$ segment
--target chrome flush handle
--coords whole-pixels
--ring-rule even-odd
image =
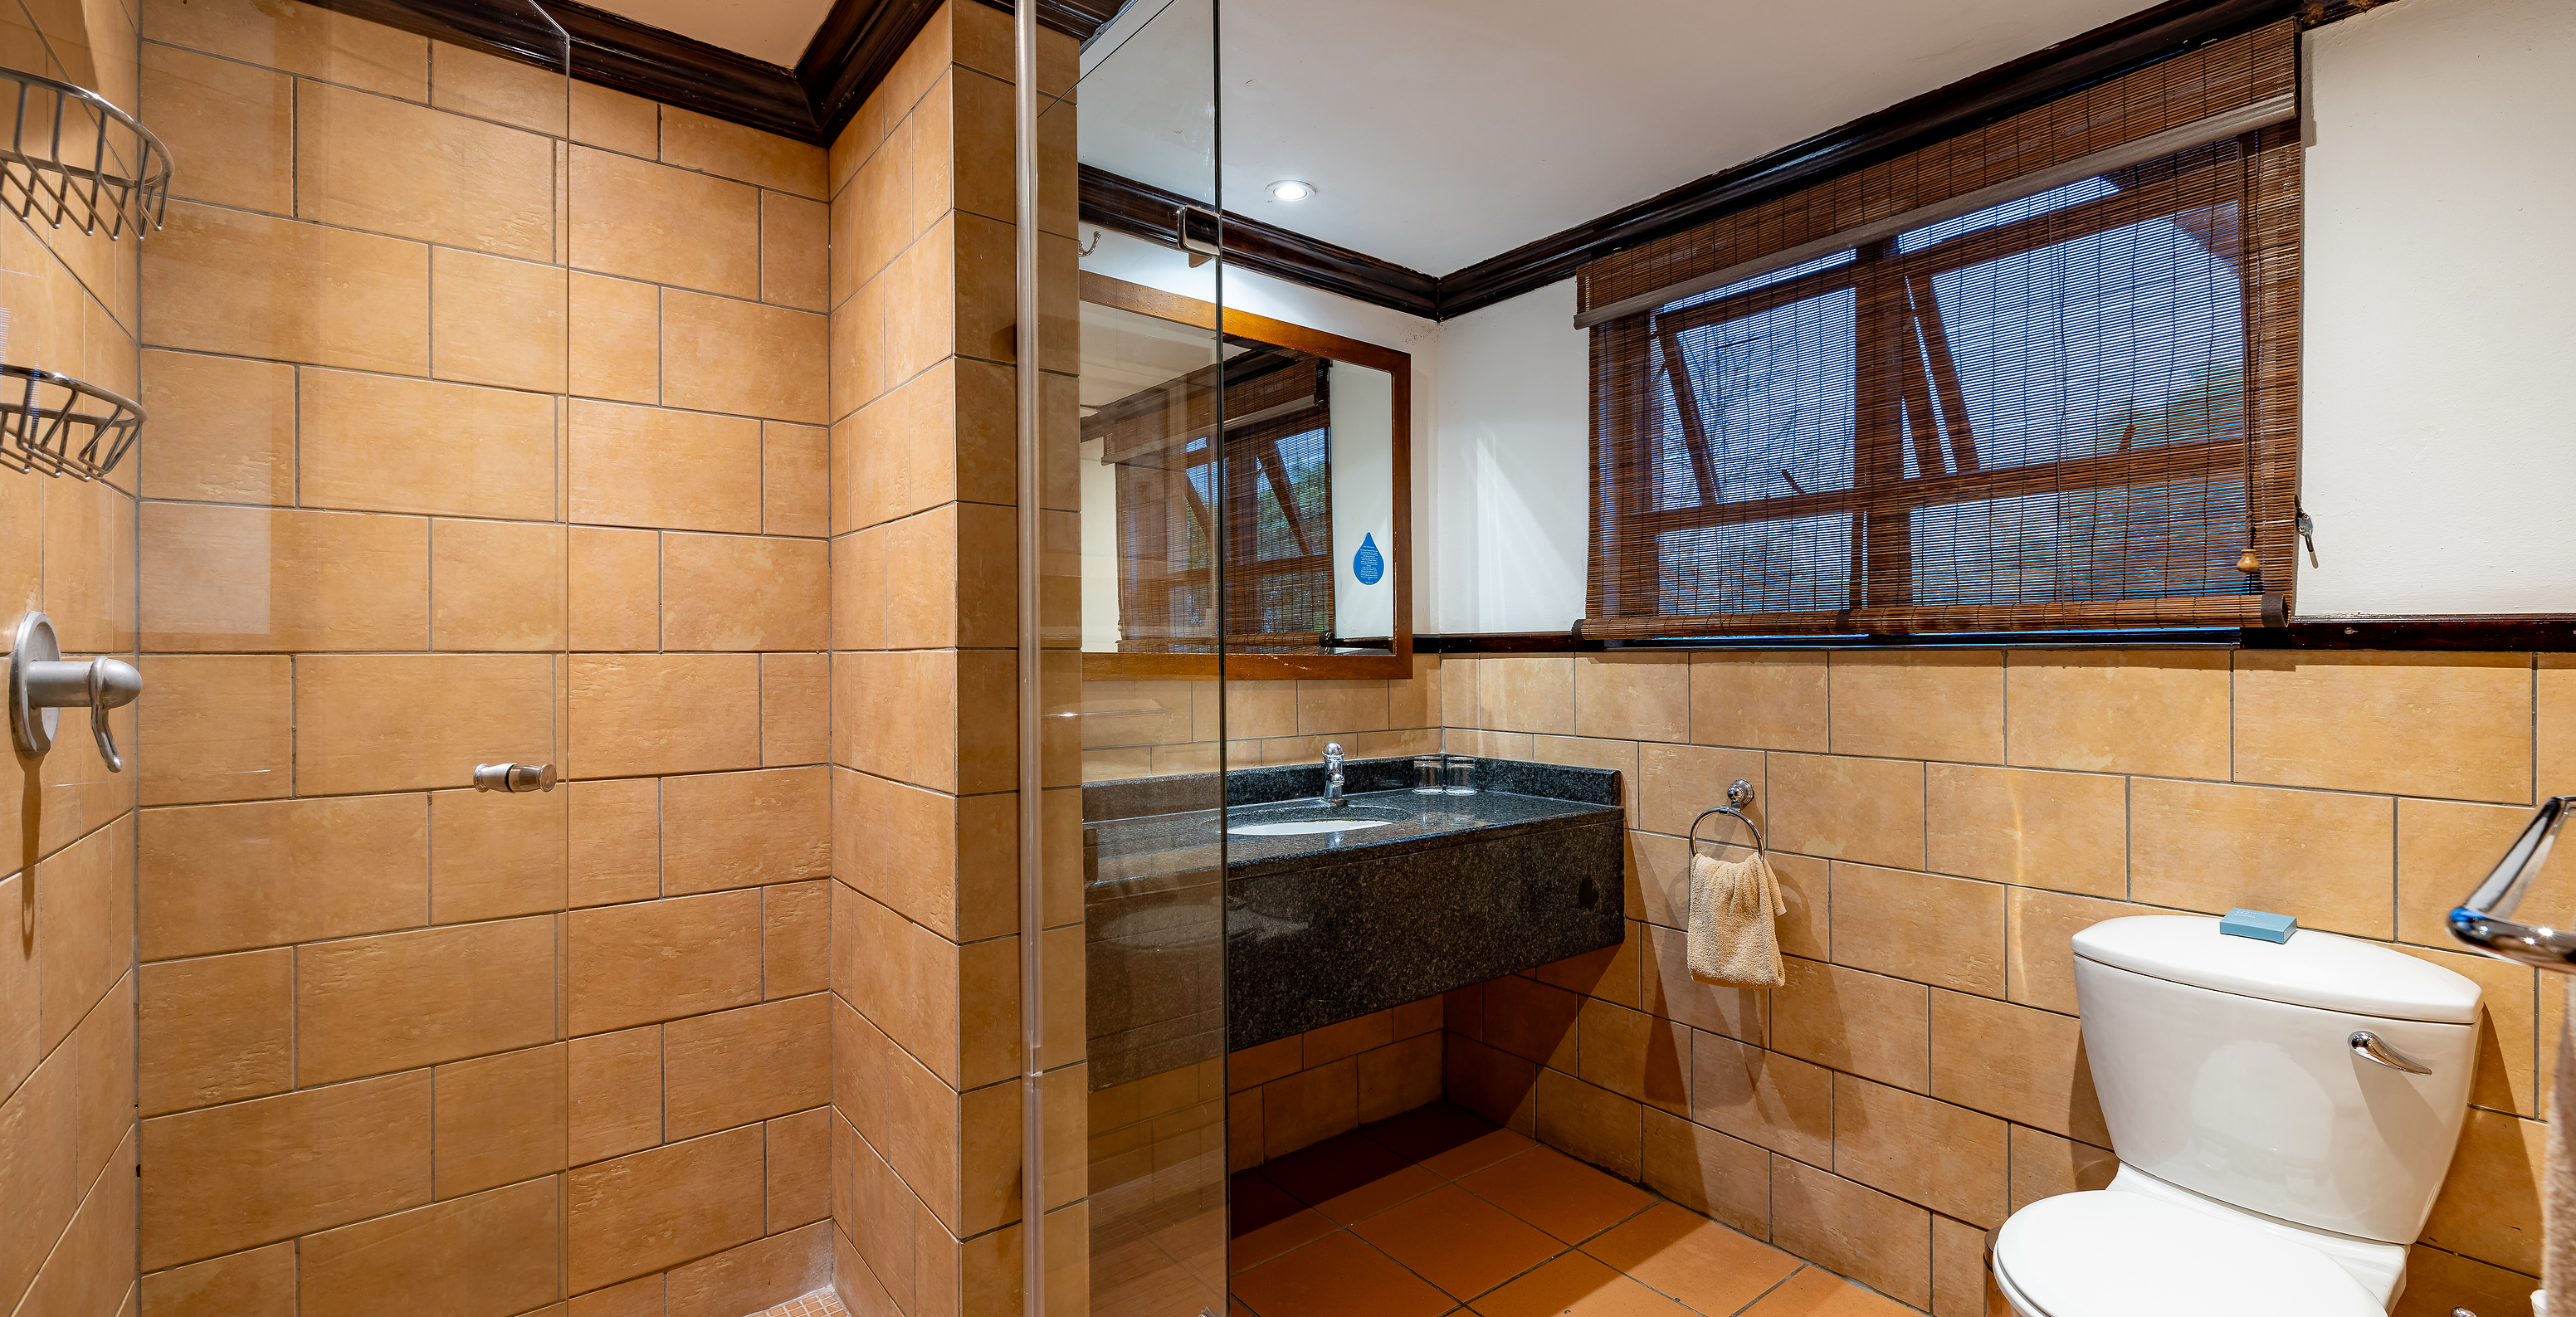
[[[2377,1063],[2409,1074],[2424,1075],[2432,1073],[2431,1069],[2387,1044],[2372,1031],[2360,1030],[2352,1033],[2347,1042],[2355,1053]]]

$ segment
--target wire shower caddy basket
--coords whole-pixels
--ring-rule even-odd
[[[0,465],[93,481],[111,471],[134,445],[146,414],[136,402],[104,388],[39,368],[0,364]]]
[[[86,88],[19,70],[0,68],[0,106],[13,114],[0,155],[0,204],[23,218],[38,218],[59,229],[68,219],[90,234],[104,227],[110,240],[162,225],[172,171],[169,153],[159,139],[130,115]]]

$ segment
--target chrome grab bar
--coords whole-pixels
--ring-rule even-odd
[[[2545,800],[2488,877],[2446,919],[2453,934],[2459,941],[2495,957],[2576,975],[2576,932],[2514,922],[2511,917],[2544,865],[2558,833],[2576,806],[2576,795],[2561,795]]]

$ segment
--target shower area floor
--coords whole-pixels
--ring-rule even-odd
[[[1444,1102],[1425,1106],[1233,1176],[1232,1312],[1236,1317],[1912,1317],[1915,1310]]]

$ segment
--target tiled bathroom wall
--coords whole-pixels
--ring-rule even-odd
[[[1447,1004],[1449,1094],[1526,1133],[1942,1317],[1986,1311],[1981,1258],[1992,1230],[2025,1202],[2106,1181],[2115,1165],[2081,1050],[2068,938],[2089,923],[2123,914],[2255,907],[2297,914],[2303,926],[2381,940],[2477,980],[2487,1003],[2473,1106],[2449,1181],[2414,1253],[2401,1314],[2516,1310],[2536,1284],[2546,1054],[2559,1029],[2561,995],[2530,971],[2452,950],[2440,918],[2493,864],[2541,794],[2576,791],[2576,667],[2566,655],[2000,650],[1452,657],[1441,673],[1449,749],[1620,769],[1628,785],[1631,933],[1623,947],[1451,994]],[[1684,967],[1686,828],[1735,778],[1749,779],[1791,911],[1781,924],[1788,985],[1744,991],[1696,983]],[[1744,830],[1720,817],[1701,833],[1740,846]],[[2563,907],[2576,891],[2535,893],[2536,909]]]
[[[1416,655],[1412,678],[1274,681],[1161,680],[1086,680],[1081,707],[1082,769],[1085,782],[1218,771],[1221,743],[1227,768],[1319,762],[1325,743],[1338,741],[1352,758],[1391,757],[1439,750],[1439,661],[1435,655]],[[1222,730],[1218,713],[1220,684],[1226,700]]]
[[[143,386],[154,420],[142,449],[143,671],[139,893],[143,1312],[357,1314],[394,1302],[426,1314],[643,1313],[736,1317],[828,1279],[828,926],[825,165],[822,151],[310,6],[249,0],[152,0],[144,6],[143,111],[179,160],[167,229],[145,248]],[[491,796],[462,789],[478,761],[554,762],[566,782],[554,792]]]
[[[944,4],[836,140],[831,159],[832,485],[833,1203],[840,1253],[834,1280],[853,1311],[921,1316],[1013,1310],[1022,1284],[1023,1075],[1016,720],[1015,216],[1010,15],[978,3]],[[1045,897],[1048,1267],[1052,1306],[1081,1310],[1088,1253],[1083,1141],[1084,1047],[1079,776],[1069,733],[1046,764],[1049,873]],[[1050,643],[1072,637],[1073,575],[1074,173],[1070,113],[1050,116],[1043,147],[1041,260],[1046,418],[1052,461],[1042,488],[1050,546],[1066,570],[1040,598]],[[1049,30],[1041,47],[1041,92],[1069,97],[1077,58],[1073,39]],[[1069,703],[1072,652],[1053,676]]]
[[[109,716],[127,768],[111,774],[91,738],[86,709],[63,710],[53,751],[33,764],[13,753],[0,758],[0,787],[12,802],[0,880],[0,1124],[0,1312],[130,1312],[135,1288],[134,940],[135,706]],[[49,614],[66,657],[135,657],[135,460],[130,457],[103,482],[0,468],[0,653],[27,610]],[[0,359],[75,376],[131,397],[136,394],[136,241],[17,217],[14,208],[0,219]],[[0,64],[93,89],[123,107],[134,104],[136,39],[130,10],[109,4],[0,10]]]

